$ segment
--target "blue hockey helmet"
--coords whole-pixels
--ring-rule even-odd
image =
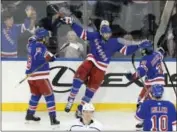
[[[112,33],[112,31],[110,27],[106,25],[104,25],[100,28],[100,32],[101,34],[108,33]]]
[[[49,37],[49,33],[46,29],[42,28],[40,28],[35,31],[35,35],[36,39],[42,39],[46,37]]]
[[[162,85],[153,85],[151,89],[151,93],[153,97],[157,98],[161,98],[164,92],[164,89]]]

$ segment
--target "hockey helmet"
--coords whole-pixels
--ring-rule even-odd
[[[164,89],[162,85],[153,85],[151,89],[151,93],[153,97],[157,98],[161,98],[164,92]]]
[[[42,39],[46,37],[49,37],[49,33],[46,29],[42,28],[38,28],[35,32],[35,35],[36,39]]]
[[[92,103],[85,103],[83,106],[82,111],[95,111],[95,109]]]
[[[153,44],[149,41],[144,41],[140,46],[140,51],[143,57],[144,56],[148,54],[151,54],[153,51]]]

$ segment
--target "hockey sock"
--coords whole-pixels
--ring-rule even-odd
[[[56,112],[55,103],[54,94],[50,94],[52,95],[45,96],[45,99],[48,110],[50,116],[56,117]]]
[[[144,87],[141,91],[141,93],[139,95],[138,100],[138,104],[142,98],[143,99],[146,93],[146,89]]]
[[[31,98],[29,102],[29,107],[27,113],[29,114],[33,114],[31,115],[35,114],[36,109],[39,101],[41,97],[41,95],[31,95]]]
[[[73,81],[73,86],[72,86],[69,98],[75,99],[75,98],[78,93],[80,88],[83,83],[83,81],[79,79],[75,78]]]
[[[81,103],[78,107],[78,110],[81,111],[82,111],[82,108],[85,103],[89,103],[94,95],[94,93],[97,91],[94,89],[87,88],[85,94],[85,95],[82,99]]]

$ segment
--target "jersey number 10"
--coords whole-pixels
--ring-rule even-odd
[[[168,116],[164,115],[161,115],[158,119],[156,115],[153,115],[151,119],[152,124],[152,128],[151,131],[167,131],[168,129]]]

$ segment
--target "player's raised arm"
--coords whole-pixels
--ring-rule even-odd
[[[49,34],[47,30],[43,30],[42,27],[40,30],[39,28],[36,32],[36,35],[35,36],[37,42],[36,45],[36,50],[34,55],[37,61],[38,60],[45,60],[49,62],[49,61],[53,61],[55,60],[55,56],[50,52],[47,50],[46,45],[48,44]],[[36,41],[34,39],[34,37],[29,39],[32,41]]]
[[[124,55],[130,55],[137,51],[139,48],[144,47],[145,44],[149,42],[148,40],[138,41],[132,41],[121,38],[114,38],[111,40],[113,44],[114,42],[116,46],[117,45],[115,49],[117,51],[123,54]]]
[[[72,28],[79,38],[83,39],[84,41],[94,39],[97,35],[98,37],[98,32],[89,32],[79,25],[80,24],[75,23],[72,17],[64,17],[63,21],[67,24],[70,24]]]

